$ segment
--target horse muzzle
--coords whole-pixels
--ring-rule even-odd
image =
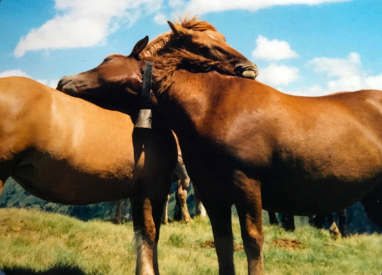
[[[251,62],[248,64],[237,64],[234,69],[234,71],[236,74],[237,75],[244,78],[255,79],[258,75],[259,73],[257,65]]]
[[[78,91],[72,79],[69,77],[64,76],[64,77],[59,80],[58,84],[56,89],[65,93],[73,96],[78,95]]]

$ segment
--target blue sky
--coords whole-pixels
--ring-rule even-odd
[[[186,14],[199,15],[202,20],[207,20],[226,36],[227,42],[259,66],[260,71],[259,80],[286,93],[312,96],[341,91],[349,91],[366,88],[382,89],[382,0],[197,0],[40,0],[36,1],[24,0],[1,0],[0,5],[0,77],[15,75],[27,76],[51,86],[55,87],[58,79],[65,75],[75,74],[97,66],[105,56],[111,53],[129,54],[137,41],[147,35],[152,39],[169,30],[166,20],[173,21]]]

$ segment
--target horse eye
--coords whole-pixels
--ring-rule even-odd
[[[110,57],[108,57],[104,59],[103,62],[104,63],[111,61],[113,59]]]

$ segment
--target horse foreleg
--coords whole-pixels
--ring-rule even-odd
[[[271,211],[268,211],[269,220],[269,224],[272,225],[277,225],[278,227],[279,223],[275,212]]]
[[[147,198],[140,199],[138,198],[131,198],[132,214],[137,250],[136,271],[136,275],[155,275],[159,274],[158,267],[157,259],[156,258],[157,254],[156,249],[157,244],[156,229],[152,213],[152,206],[150,200]]]
[[[190,180],[191,179],[188,178],[184,179],[178,180],[178,186],[177,193],[180,203],[181,212],[182,216],[182,221],[186,221],[184,222],[189,223],[191,222],[191,218],[188,210],[187,201],[187,190],[189,186]]]
[[[235,204],[238,212],[241,228],[241,233],[248,262],[248,275],[257,275],[264,274],[263,259],[262,249],[263,247],[264,237],[262,225],[262,211],[261,188],[260,182],[249,178],[240,171],[235,174],[235,182],[239,189]]]
[[[233,242],[233,238],[231,214],[231,205],[225,202],[214,202],[208,201],[205,205],[211,224],[213,232],[216,251],[218,259],[219,267],[219,275],[235,275],[233,256],[234,249]]]
[[[113,223],[116,224],[122,224],[122,212],[123,204],[123,200],[119,200],[115,203],[117,203],[117,207],[113,217],[112,220]]]
[[[325,219],[326,215],[317,215],[313,216],[309,223],[314,227],[318,229],[322,229],[323,227],[323,226]]]
[[[167,196],[167,198],[163,207],[162,219],[162,223],[164,224],[168,224],[168,208],[169,200],[171,196],[169,193]]]

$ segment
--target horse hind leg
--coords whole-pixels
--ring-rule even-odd
[[[329,227],[329,231],[331,236],[334,240],[338,239],[341,235],[341,234],[337,225],[334,219],[334,217],[332,213],[327,215]]]
[[[0,180],[0,195],[1,195],[4,185],[4,181],[2,180]]]
[[[368,216],[371,221],[381,229],[382,229],[382,184],[381,184],[373,190],[361,201]]]
[[[0,196],[2,192],[6,181],[12,174],[14,170],[14,165],[15,165],[14,161],[7,161],[1,162],[0,160]]]
[[[207,215],[206,210],[204,206],[201,201],[199,192],[198,188],[194,185],[193,184],[194,190],[194,194],[195,212],[195,216],[206,217]]]
[[[235,200],[235,204],[239,218],[244,248],[247,257],[248,265],[248,275],[257,275],[264,274],[263,259],[263,249],[264,237],[262,225],[262,210],[261,189],[261,185],[259,181],[248,178],[242,171],[236,171],[234,181],[235,181],[235,185],[239,187]]]
[[[338,224],[339,230],[341,234],[342,237],[349,237],[350,235],[348,231],[347,224],[346,209],[344,209],[337,212],[338,220]]]
[[[216,201],[212,202],[208,201],[205,205],[211,223],[219,266],[219,275],[235,275],[233,256],[234,252],[232,224],[231,205],[229,203]]]
[[[182,221],[189,223],[191,222],[191,218],[188,210],[187,201],[187,190],[189,186],[190,180],[188,177],[187,179],[183,179],[178,181],[178,187],[177,194],[179,199],[181,212],[182,216]]]
[[[295,223],[294,216],[292,215],[286,214],[282,214],[282,226],[286,232],[287,231],[291,232],[295,231]]]

